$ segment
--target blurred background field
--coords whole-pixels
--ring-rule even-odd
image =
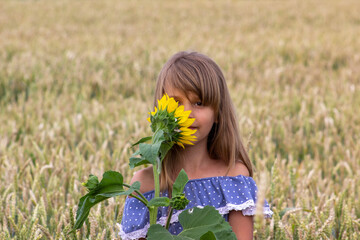
[[[67,234],[71,226],[71,218],[79,199],[86,191],[81,185],[90,173],[100,177],[105,170],[120,171],[128,183],[133,172],[128,169],[128,159],[132,152],[129,145],[150,132],[146,117],[151,106],[156,77],[162,66],[171,55],[180,50],[196,50],[213,58],[223,70],[236,107],[243,137],[256,170],[254,177],[260,188],[260,194],[268,200],[274,212],[272,220],[255,219],[255,239],[360,239],[360,38],[360,1],[355,1],[197,1],[107,1],[0,1],[0,239],[74,239],[74,235]],[[124,197],[110,200],[92,210],[87,226],[77,233],[76,239],[108,239],[117,237],[116,222],[120,222]]]

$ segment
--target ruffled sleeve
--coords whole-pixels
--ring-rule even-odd
[[[186,196],[190,201],[185,210],[195,207],[202,208],[207,205],[215,207],[224,217],[228,221],[228,215],[230,211],[242,211],[243,215],[251,216],[255,214],[257,197],[257,187],[255,181],[250,177],[240,175],[235,177],[223,176],[206,178],[189,180],[185,187],[184,192]],[[120,235],[123,240],[128,240],[132,239],[145,238],[149,226],[149,213],[146,207],[138,200],[134,198],[127,198],[125,203],[122,222],[120,226]],[[177,235],[182,231],[181,225],[178,221],[178,217],[183,210],[174,210],[170,223],[171,223],[169,230],[171,233]],[[167,207],[160,207],[158,211],[157,224],[165,225],[167,216]],[[269,204],[265,201],[263,209],[265,217],[272,217],[272,212],[270,209]],[[154,197],[154,190],[143,195],[149,200]],[[166,192],[163,196],[167,196]]]
[[[199,181],[190,180],[185,188],[185,193],[190,202],[187,208],[196,207],[194,206],[201,207],[208,205],[213,206],[223,215],[228,214],[231,210],[241,211],[245,215],[254,215],[256,210],[257,188],[255,181],[250,177],[240,175],[233,177],[218,177],[203,179]],[[265,217],[271,217],[272,213],[266,200],[263,208]]]

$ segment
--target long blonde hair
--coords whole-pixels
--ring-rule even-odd
[[[157,99],[160,99],[165,92],[165,84],[183,91],[184,93],[191,92],[197,95],[204,106],[210,106],[214,109],[216,122],[213,126],[209,134],[207,146],[209,154],[211,158],[225,161],[229,170],[238,161],[244,164],[248,170],[251,177],[253,174],[252,165],[247,153],[241,140],[234,107],[232,102],[230,96],[223,73],[217,64],[210,58],[202,54],[195,52],[179,52],[172,56],[164,65],[158,77],[155,91],[154,106],[157,104]],[[175,145],[168,153],[163,161],[160,178],[161,190],[170,189],[179,171],[177,165],[181,156],[179,146]]]

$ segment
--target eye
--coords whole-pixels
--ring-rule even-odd
[[[180,102],[181,101],[176,98],[173,99],[180,105],[182,105],[182,103]]]
[[[197,101],[197,103],[196,101],[194,105],[197,106],[202,106],[202,102],[201,101]]]

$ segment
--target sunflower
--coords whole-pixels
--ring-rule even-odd
[[[151,128],[154,133],[160,130],[164,131],[164,136],[166,141],[174,143],[184,148],[184,144],[193,145],[193,141],[196,141],[196,136],[192,135],[196,132],[196,130],[188,129],[195,120],[194,118],[189,118],[191,111],[185,111],[184,106],[177,104],[179,103],[172,98],[171,99],[166,93],[158,102],[158,107],[155,107],[154,111],[150,113],[148,120],[151,124]]]

